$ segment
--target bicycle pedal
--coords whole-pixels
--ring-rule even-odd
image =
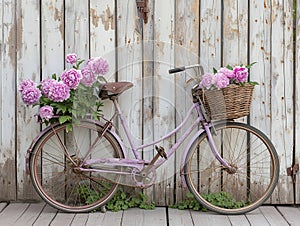
[[[160,147],[156,146],[155,147],[155,148],[159,155],[163,158],[167,159],[167,155],[163,147],[161,145]]]

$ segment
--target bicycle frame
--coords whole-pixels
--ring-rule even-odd
[[[188,152],[190,148],[200,134],[206,131],[211,149],[213,153],[220,163],[230,170],[231,166],[222,158],[216,149],[212,137],[210,130],[211,124],[206,122],[201,111],[199,102],[194,102],[188,111],[186,116],[182,122],[176,128],[166,135],[155,141],[140,146],[136,146],[133,140],[132,136],[128,127],[127,122],[121,110],[117,100],[113,100],[116,112],[112,118],[106,121],[110,122],[114,120],[114,118],[118,116],[124,129],[125,133],[135,157],[135,159],[129,159],[127,158],[121,161],[117,159],[101,159],[97,160],[97,159],[84,160],[82,165],[92,164],[101,162],[102,163],[107,162],[113,165],[131,166],[141,170],[145,164],[149,164],[148,160],[143,160],[140,155],[139,151],[145,148],[159,143],[167,139],[178,132],[187,123],[191,116],[193,111],[196,110],[198,116],[196,120],[188,127],[184,133],[170,149],[166,151],[167,158],[161,158],[156,162],[153,165],[156,169],[160,167],[163,163],[165,163],[168,157],[172,156],[178,148],[197,126],[198,128],[201,123],[201,127],[197,131],[186,147],[183,153],[182,158],[181,166],[180,168],[181,176],[184,187],[186,187],[183,170],[185,164],[185,160]],[[97,171],[109,173],[109,171],[105,171],[97,169],[92,171]],[[90,171],[90,169],[85,169],[81,167],[81,170],[86,171]],[[122,150],[126,157],[127,155],[126,150]],[[124,147],[123,143],[120,147]]]
[[[88,151],[86,155],[78,169],[82,171],[95,171],[99,172],[123,174],[122,172],[111,172],[106,170],[96,169],[88,169],[84,167],[86,165],[100,163],[109,164],[113,166],[122,166],[135,168],[140,172],[144,169],[145,165],[149,165],[150,161],[142,159],[139,150],[152,146],[167,139],[182,129],[184,125],[186,125],[194,110],[197,112],[198,117],[184,132],[184,133],[169,150],[166,151],[166,158],[162,158],[153,163],[153,167],[156,169],[166,162],[167,158],[173,155],[178,148],[197,126],[198,128],[194,135],[185,148],[182,157],[180,169],[181,179],[182,177],[183,186],[186,187],[184,175],[184,170],[185,160],[189,150],[193,144],[203,132],[206,132],[210,147],[212,152],[221,164],[229,170],[234,170],[221,156],[218,152],[214,144],[210,130],[212,124],[205,119],[203,111],[201,107],[202,103],[201,100],[196,100],[189,109],[185,118],[174,130],[157,140],[140,146],[136,146],[133,140],[133,137],[128,127],[127,123],[116,98],[111,100],[113,101],[115,108],[115,113],[110,120],[106,120],[108,124],[104,124],[99,121],[91,121],[94,123],[102,127],[103,129],[94,144],[96,144],[106,132],[111,133],[116,139],[120,146],[125,158],[123,159],[88,159],[89,154],[93,153],[93,145]],[[110,126],[116,117],[119,117],[120,121],[130,145],[135,158],[131,159],[128,158],[127,152],[124,144],[119,136],[111,130]],[[29,174],[29,160],[33,149],[40,137],[59,124],[58,122],[46,128],[35,138],[27,151],[26,158],[26,170]],[[66,155],[68,155],[67,149],[61,140],[61,145],[64,147]],[[72,161],[72,157],[68,156],[67,157]]]

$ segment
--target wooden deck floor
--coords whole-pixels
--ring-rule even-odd
[[[76,214],[62,213],[43,203],[0,203],[0,226],[7,226],[11,225],[16,226],[27,226],[31,225],[44,226],[48,225],[67,226],[83,226],[87,225],[96,226],[152,226],[184,226],[203,225],[207,226],[211,225],[216,226],[220,225],[225,226],[243,225],[265,226],[269,225],[276,226],[300,225],[300,208],[296,207],[276,206],[264,206],[259,208],[254,211],[244,215],[232,216],[226,216],[208,212],[183,211],[175,209],[159,207],[152,210],[130,209],[125,211],[100,213],[100,212],[81,214]]]

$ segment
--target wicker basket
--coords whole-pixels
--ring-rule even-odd
[[[205,108],[210,116],[212,120],[231,119],[235,119],[249,115],[250,108],[253,90],[255,86],[248,84],[242,86],[231,84],[225,88],[218,90],[206,90],[200,89],[194,92],[193,95],[199,96],[203,102]]]

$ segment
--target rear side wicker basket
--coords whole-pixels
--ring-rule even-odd
[[[233,84],[231,84],[225,88],[218,90],[209,90],[199,89],[192,94],[195,96],[199,96],[201,99],[207,112],[210,116],[212,120],[233,119],[243,117],[249,115],[252,96],[254,85],[246,84],[242,86]]]

